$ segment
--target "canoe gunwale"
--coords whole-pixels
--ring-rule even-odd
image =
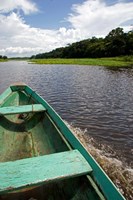
[[[103,193],[108,200],[116,199],[119,200],[125,200],[125,199],[121,193],[118,190],[114,184],[103,170],[99,165],[88,151],[83,146],[79,140],[75,137],[67,126],[61,118],[48,103],[27,85],[11,85],[0,97],[0,102],[2,105],[2,102],[6,100],[7,96],[9,96],[11,92],[18,91],[23,91],[28,95],[35,99],[37,103],[41,104],[46,108],[47,112],[47,113],[56,125],[60,133],[64,135],[62,136],[70,143],[70,147],[74,148],[72,149],[77,149],[83,156],[87,161],[89,163],[93,170],[92,172],[92,176]]]
[[[46,113],[46,115],[54,127],[57,131],[60,136],[68,148],[69,150],[73,150],[72,146],[71,146],[64,136],[55,124],[51,119],[49,115]]]

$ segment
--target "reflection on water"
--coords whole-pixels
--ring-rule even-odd
[[[100,143],[104,143],[111,146],[118,154],[125,161],[132,166],[133,154],[133,69],[126,69],[115,71],[103,67],[85,66],[49,65],[43,65],[29,64],[25,61],[21,62],[12,61],[5,63],[0,63],[0,93],[13,82],[22,81],[29,85],[51,104],[54,108],[61,116],[65,120],[73,125],[82,129],[87,129],[87,133],[94,138]]]

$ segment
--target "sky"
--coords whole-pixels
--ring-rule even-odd
[[[85,39],[90,38],[94,36],[99,37],[104,37],[113,29],[118,27],[122,27],[126,31],[133,30],[133,0],[4,0],[0,2],[0,55],[5,55],[9,57],[22,57],[34,55],[41,53],[48,52],[56,48],[61,47],[67,46],[69,44]]]

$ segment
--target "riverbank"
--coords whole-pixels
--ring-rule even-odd
[[[63,64],[80,65],[89,65],[98,66],[115,67],[133,67],[133,56],[126,56],[122,57],[118,57],[104,58],[91,58],[71,59],[54,58],[52,59],[31,59],[30,61],[31,63],[40,64]]]
[[[0,59],[0,62],[5,62],[9,60],[6,59]]]

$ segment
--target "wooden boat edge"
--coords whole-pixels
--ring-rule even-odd
[[[24,84],[15,84],[13,85],[12,85],[3,92],[0,96],[0,104],[14,91],[20,90],[24,90],[27,94],[31,96],[35,99],[46,108],[49,115],[53,120],[60,132],[63,132],[64,137],[68,140],[72,147],[79,150],[79,151],[85,158],[92,168],[93,170],[92,174],[94,179],[97,183],[99,187],[100,187],[104,194],[107,199],[112,199],[123,200],[125,199],[114,184],[103,170],[92,156],[85,148],[78,139],[70,130],[61,118],[51,106],[39,95],[28,86]]]

